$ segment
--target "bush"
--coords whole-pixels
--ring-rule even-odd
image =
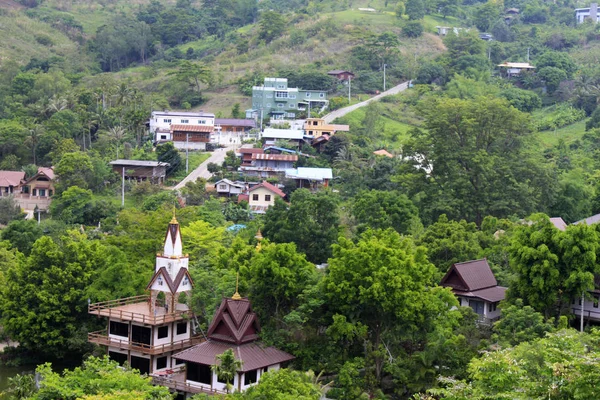
[[[414,38],[421,36],[423,32],[424,28],[422,24],[418,21],[409,21],[404,25],[402,29],[402,33],[407,37]]]
[[[585,118],[586,115],[584,110],[578,109],[564,103],[554,107],[554,108],[549,114],[544,116],[540,121],[536,121],[536,126],[539,131],[549,130],[558,128],[572,124]]]
[[[416,83],[421,84],[429,84],[433,83],[441,85],[446,82],[446,72],[444,68],[439,64],[432,62],[423,64],[419,70],[417,76]]]
[[[509,88],[500,92],[499,96],[507,99],[511,105],[521,111],[526,112],[530,112],[537,108],[541,107],[541,100],[539,96],[534,92],[517,88]]]

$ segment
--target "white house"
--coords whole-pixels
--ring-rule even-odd
[[[208,126],[212,127],[211,132],[214,130],[215,122],[215,115],[211,113],[199,112],[169,111],[152,111],[149,123],[149,130],[152,135],[154,135],[154,141],[158,143],[171,141],[173,140],[171,126],[172,125]]]
[[[299,144],[304,138],[305,134],[304,130],[287,129],[283,129],[265,128],[263,132],[259,134],[259,138],[264,140],[264,144],[268,146],[271,145],[275,145],[276,140],[284,140],[291,141],[295,142]]]
[[[311,188],[315,189],[319,184],[325,187],[329,186],[329,182],[333,177],[331,168],[319,168],[299,167],[295,169],[286,169],[285,174],[286,178],[295,180],[299,188]]]
[[[520,63],[506,62],[498,65],[497,66],[505,71],[507,77],[512,77],[518,75],[523,71],[532,70],[536,67],[528,63]]]
[[[220,195],[225,195],[229,196],[242,194],[246,188],[246,184],[242,182],[234,182],[228,179],[222,179],[215,183],[216,192]]]
[[[274,205],[276,197],[285,198],[285,193],[275,186],[265,181],[250,188],[247,194],[238,195],[238,202],[246,200],[248,203],[250,211],[256,214],[264,214],[268,208]]]
[[[493,322],[500,317],[500,310],[497,304],[504,299],[507,288],[498,286],[494,275],[486,259],[481,259],[454,264],[441,281],[440,286],[451,288],[458,300],[461,306],[467,306],[472,308],[474,312],[478,314],[480,322],[488,324]]]
[[[585,20],[589,19],[595,23],[596,23],[600,20],[600,16],[598,14],[598,3],[591,3],[589,8],[581,8],[575,9],[575,14],[576,22],[580,24],[584,22]]]

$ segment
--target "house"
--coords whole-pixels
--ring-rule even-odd
[[[575,319],[579,322],[583,311],[584,320],[591,321],[596,323],[600,323],[600,276],[596,275],[595,278],[595,289],[588,292],[586,297],[583,302],[583,308],[582,305],[582,298],[580,297],[573,299],[571,307],[573,313],[577,318]]]
[[[592,225],[597,223],[600,222],[600,214],[596,214],[592,216],[573,223],[573,225],[582,224]]]
[[[189,150],[196,150],[205,151],[207,143],[211,143],[211,136],[216,128],[212,125],[199,125],[177,124],[173,124],[171,127],[171,137],[175,148],[182,150],[188,149]]]
[[[536,68],[528,63],[518,63],[507,62],[497,65],[500,68],[505,71],[506,76],[510,78],[511,77],[519,75],[522,71],[526,71],[535,69]]]
[[[598,12],[598,3],[591,3],[589,8],[579,8],[575,9],[575,17],[578,24],[585,22],[586,20],[590,20],[594,23],[597,23],[600,19]]]
[[[349,131],[349,125],[327,124],[324,119],[320,118],[309,118],[305,120],[304,127],[305,135],[312,137],[314,139],[326,134],[330,136],[334,135],[338,131]]]
[[[146,289],[150,294],[91,304],[87,308],[90,314],[109,318],[106,329],[88,334],[88,341],[106,347],[109,357],[121,364],[127,363],[142,373],[166,373],[182,363],[172,357],[173,353],[178,352],[199,343],[205,339],[195,333],[191,321],[195,320],[191,310],[182,297],[190,300],[193,282],[188,270],[189,257],[183,254],[180,227],[174,215],[167,228],[162,252],[156,255],[155,271]]]
[[[256,128],[256,121],[253,119],[233,119],[215,118],[215,130],[219,130],[224,133],[241,133],[250,131],[252,129]]]
[[[219,195],[225,195],[229,196],[242,194],[246,189],[246,184],[243,182],[234,182],[228,179],[221,179],[215,183],[215,189]]]
[[[327,72],[328,75],[336,78],[341,81],[347,81],[355,78],[355,74],[349,71],[343,70],[333,70]]]
[[[247,175],[263,177],[269,177],[276,176],[284,173],[286,169],[292,168],[294,163],[298,161],[298,155],[280,154],[253,153],[252,156],[252,161],[250,166],[240,166],[239,170]]]
[[[436,26],[438,36],[445,36],[449,33],[452,28],[450,27],[440,26]]]
[[[33,176],[21,182],[20,186],[14,191],[14,198],[22,209],[26,211],[34,211],[36,208],[41,211],[47,211],[51,202],[51,198],[55,192],[55,175],[52,167],[39,167],[37,173]]]
[[[298,111],[304,111],[312,109],[319,110],[323,110],[328,106],[327,94],[325,90],[304,90],[297,88],[289,88],[287,78],[265,78],[263,86],[254,86],[252,90],[252,109],[246,111],[246,117],[255,114],[261,119],[266,116],[270,116],[275,119],[295,118]]]
[[[260,154],[264,153],[263,149],[261,148],[240,148],[237,154],[240,158],[241,156],[242,163],[241,161],[241,166],[251,166],[252,164],[252,155],[255,154]]]
[[[382,156],[390,158],[394,158],[394,156],[386,150],[384,149],[379,149],[381,150],[374,151],[373,154],[378,156]]]
[[[155,161],[133,160],[126,160],[120,159],[110,162],[111,163],[113,171],[121,176],[125,176],[128,180],[143,181],[149,180],[150,182],[158,184],[164,183],[166,176],[166,169],[170,164],[168,163]]]
[[[270,154],[294,154],[310,158],[314,158],[316,157],[299,151],[299,150],[283,148],[284,147],[272,146],[268,146],[263,149],[265,153]]]
[[[211,113],[199,112],[169,111],[152,111],[149,123],[149,131],[154,137],[154,141],[157,143],[167,142],[173,140],[172,135],[171,125],[178,124],[188,125],[215,126],[215,115]]]
[[[560,217],[552,217],[554,218],[550,218],[550,222],[558,229],[562,231],[565,231],[567,227],[567,225],[565,221]]]
[[[490,324],[499,318],[500,314],[498,303],[504,299],[507,288],[498,286],[494,275],[486,259],[481,259],[454,264],[443,278],[439,286],[450,287],[458,300],[461,306],[468,306],[472,308],[474,312],[478,314],[481,323]]]
[[[265,372],[278,370],[296,357],[274,347],[263,344],[259,337],[260,326],[256,315],[249,300],[240,296],[237,291],[231,298],[223,299],[207,331],[207,341],[173,355],[176,360],[184,364],[182,368],[168,376],[154,375],[153,379],[155,384],[167,386],[174,390],[188,394],[202,393],[213,394],[221,394],[226,393],[226,382],[221,381],[212,367],[217,363],[216,358],[228,350],[232,349],[236,360],[241,361],[241,367],[235,375],[232,383],[233,391],[241,392],[258,383]]]
[[[274,145],[279,140],[286,141],[297,144],[298,148],[304,140],[305,135],[303,130],[283,129],[265,128],[263,132],[260,134],[259,138],[263,140],[265,146]]]
[[[519,9],[517,8],[507,8],[505,12],[506,15],[518,15],[519,13]]]
[[[494,36],[488,33],[482,33],[478,35],[481,40],[488,41],[492,41]]]
[[[21,171],[0,171],[0,197],[13,195],[20,192],[20,186],[25,179],[25,172]]]
[[[331,168],[317,168],[299,167],[295,169],[289,169],[285,171],[286,178],[295,180],[298,188],[307,188],[316,189],[320,185],[327,187],[329,186],[329,182],[333,177]]]
[[[285,198],[285,193],[275,186],[265,181],[261,183],[253,186],[247,191],[249,193],[238,196],[238,202],[247,201],[251,212],[258,214],[264,214],[269,207],[275,205],[275,197]]]

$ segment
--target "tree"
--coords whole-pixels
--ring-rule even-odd
[[[178,70],[172,73],[179,80],[188,84],[199,93],[201,90],[201,83],[208,84],[212,78],[212,72],[206,65],[198,63],[194,63],[188,60],[182,60],[179,65]]]
[[[235,103],[232,108],[231,114],[232,118],[241,118],[243,115],[241,111],[240,110],[240,103]]]
[[[375,229],[386,229],[391,228],[402,234],[410,233],[411,229],[419,225],[418,210],[410,200],[403,194],[391,191],[382,191],[372,190],[359,192],[357,196],[355,196],[352,208],[352,212],[359,226],[359,231],[363,231],[368,228]]]
[[[50,363],[40,365],[35,371],[41,376],[39,391],[33,396],[31,400],[56,399],[79,399],[98,400],[102,399],[111,400],[121,399],[126,400],[142,400],[146,399],[161,400],[169,400],[173,398],[167,387],[152,385],[152,378],[139,375],[139,371],[129,368],[124,369],[116,362],[111,360],[106,356],[98,358],[92,356],[84,361],[83,366],[70,370],[66,370],[62,373],[54,372]]]
[[[317,263],[325,262],[331,253],[330,245],[337,239],[339,222],[338,208],[339,200],[331,191],[323,191],[312,193],[306,189],[298,189],[292,194],[289,206],[278,198],[275,205],[267,210],[263,231],[265,237],[277,243],[295,243],[299,251],[303,252],[309,261]]]
[[[415,38],[421,36],[423,32],[424,28],[422,24],[420,22],[416,21],[409,21],[409,22],[405,24],[402,28],[402,32],[406,37]]]
[[[529,305],[539,312],[543,313],[546,318],[553,316],[557,318],[565,312],[571,312],[563,309],[570,306],[571,300],[594,288],[594,274],[600,272],[600,265],[596,257],[599,252],[598,237],[595,227],[584,224],[571,225],[564,231],[557,230],[546,215],[536,214],[529,218],[530,224],[519,227],[514,232],[509,249],[512,267],[517,276],[510,286],[509,299],[522,298],[525,305]]]
[[[55,168],[55,172],[58,177],[58,182],[56,186],[57,193],[60,193],[73,186],[77,186],[82,189],[87,189],[93,173],[93,166],[90,157],[87,153],[79,152],[64,153]]]
[[[237,373],[242,367],[242,360],[236,359],[232,349],[228,349],[223,353],[216,356],[215,365],[212,365],[211,368],[217,375],[220,381],[224,381],[226,384],[226,388],[228,394],[232,387],[232,383]]]
[[[576,70],[577,66],[569,54],[565,52],[553,51],[547,51],[537,58],[536,62],[536,66],[538,71],[546,67],[552,67],[557,68],[565,72],[567,78],[570,78]]]
[[[567,79],[567,75],[565,71],[559,68],[548,66],[539,69],[537,75],[545,84],[549,94],[553,94],[559,86],[561,82]]]
[[[536,109],[541,107],[542,103],[540,97],[534,92],[513,87],[502,90],[498,95],[508,100],[511,105],[521,111],[526,112],[530,112]]]
[[[17,201],[11,196],[3,196],[0,200],[0,225],[5,225],[14,220],[20,219],[24,219],[24,214],[21,209]]]
[[[514,304],[502,307],[502,315],[500,320],[494,323],[493,331],[497,336],[499,342],[508,346],[515,346],[523,342],[530,342],[536,339],[544,337],[548,332],[552,332],[554,329],[552,318],[546,321],[541,313],[536,312],[531,306],[524,306],[522,300],[518,299]]]
[[[2,240],[9,241],[12,246],[26,255],[29,255],[30,251],[37,239],[41,237],[43,233],[42,230],[35,220],[22,220],[15,220],[8,224],[8,226],[1,231],[1,236]]]
[[[496,2],[491,0],[481,5],[476,9],[474,16],[474,22],[477,28],[481,31],[488,31],[492,24],[499,19],[500,15],[500,9],[501,7],[498,2]]]
[[[259,38],[263,40],[268,43],[277,38],[281,36],[285,32],[286,28],[286,22],[284,17],[280,13],[273,11],[265,11],[260,15],[259,26]]]
[[[424,18],[425,14],[425,5],[423,0],[406,0],[405,12],[409,17],[410,20],[420,20]]]
[[[165,162],[170,164],[166,169],[167,176],[173,174],[182,168],[181,157],[179,153],[175,148],[172,142],[168,142],[157,146],[156,148],[157,160],[161,162]]]
[[[321,398],[322,394],[315,384],[311,381],[311,377],[305,373],[288,369],[281,369],[277,371],[270,371],[261,376],[260,382],[256,385],[249,388],[244,392],[241,393],[237,392],[227,397],[228,400],[260,400],[264,399],[283,400],[317,400]]]
[[[82,189],[76,186],[72,186],[63,192],[55,196],[50,206],[50,212],[56,217],[68,224],[81,224],[92,225],[97,224],[100,220],[110,216],[116,216],[116,206],[103,200],[99,201],[93,201],[93,196],[91,190]]]

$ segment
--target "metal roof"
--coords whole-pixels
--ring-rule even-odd
[[[131,160],[117,159],[119,160],[111,161],[110,164],[113,165],[131,166],[148,167],[155,167],[166,166],[164,167],[171,165],[168,163],[155,161],[135,160]]]
[[[291,139],[302,140],[304,136],[304,130],[281,129],[265,128],[263,132],[261,133],[261,137],[275,139]]]
[[[215,114],[211,113],[207,113],[202,111],[195,112],[181,111],[153,111],[151,116],[174,116],[197,117],[201,117],[214,118]]]
[[[294,162],[298,160],[298,156],[296,155],[282,154],[271,154],[259,153],[255,153],[253,154],[252,155],[252,159],[255,160],[279,161],[290,161]]]
[[[172,124],[171,127],[171,132],[180,131],[186,132],[203,133],[212,133],[214,130],[214,126],[210,125],[202,125],[180,124]]]
[[[219,118],[215,119],[215,125],[228,125],[242,127],[248,127],[252,128],[256,127],[256,121],[253,119],[232,119],[222,118]]]
[[[532,65],[528,63],[522,63],[504,62],[506,63],[499,64],[496,66],[501,67],[511,68],[524,69],[535,69],[535,66]]]
[[[600,214],[597,214],[592,216],[573,223],[573,225],[581,224],[583,223],[588,225],[592,225],[597,223],[600,222]]]
[[[442,280],[440,285],[452,287],[454,289],[464,291],[474,291],[497,286],[497,282],[493,273],[486,259],[480,259],[454,264]]]
[[[326,179],[332,179],[332,168],[318,168],[300,167],[296,169],[288,169],[284,172],[287,178],[298,179],[302,179],[318,181],[322,181]]]

